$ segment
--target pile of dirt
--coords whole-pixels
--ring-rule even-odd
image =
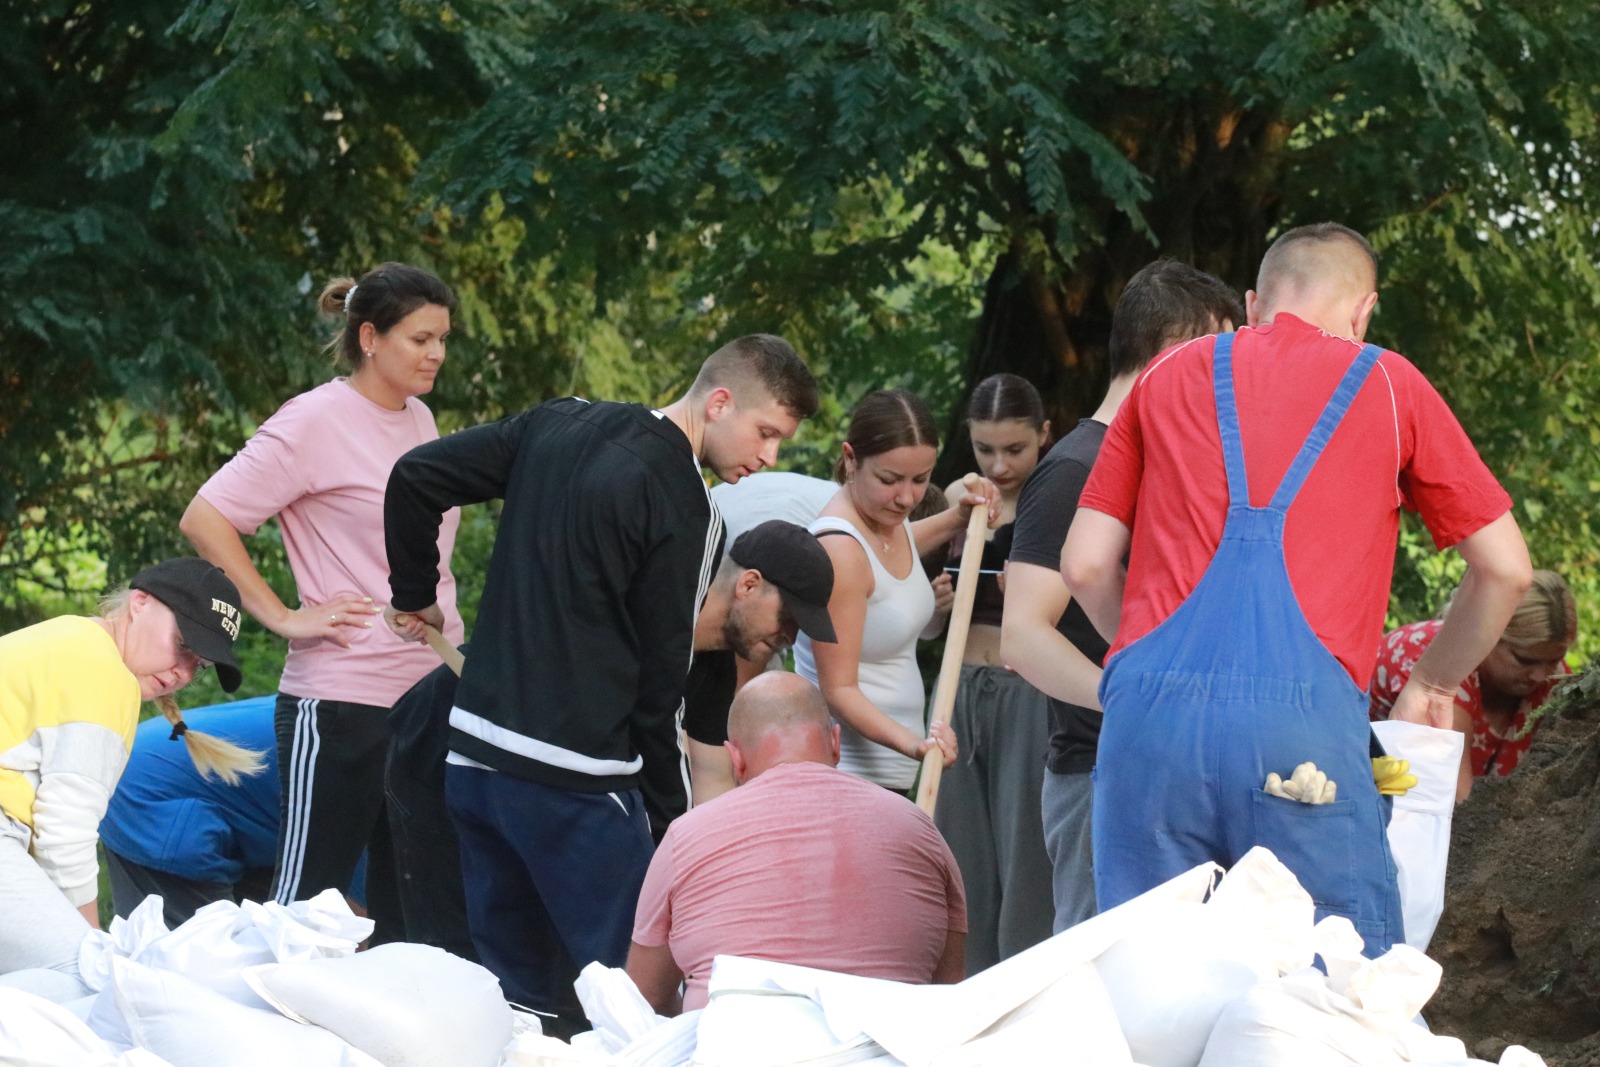
[[[1600,704],[1590,703],[1543,723],[1534,743],[1510,778],[1481,780],[1455,814],[1445,913],[1428,952],[1444,966],[1443,985],[1425,1013],[1436,1031],[1460,1036],[1475,1055],[1494,1062],[1507,1044],[1523,1044],[1544,1056],[1552,1067],[1600,1067]]]

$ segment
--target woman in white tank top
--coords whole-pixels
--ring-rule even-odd
[[[926,492],[937,455],[937,436],[927,404],[910,392],[897,388],[870,393],[855,409],[834,477],[843,485],[809,529],[818,534],[834,565],[835,579],[829,610],[839,641],[814,645],[802,634],[796,644],[796,670],[818,685],[842,731],[839,768],[900,792],[911,788],[924,753],[937,744],[949,766],[956,758],[955,734],[942,725],[926,731],[924,686],[915,659],[915,642],[934,614],[936,596],[918,558],[965,528],[972,506],[987,506],[991,524],[998,519],[1000,492],[986,479],[977,492],[962,497],[957,506],[912,525],[907,518]]]

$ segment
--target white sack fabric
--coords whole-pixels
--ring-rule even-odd
[[[204,906],[177,929],[167,932],[161,920],[161,898],[149,897],[123,922],[115,919],[108,933],[91,932],[80,950],[79,965],[86,984],[98,990],[109,980],[111,957],[127,958],[148,967],[178,973],[240,1004],[258,1008],[268,1007],[243,981],[242,972],[246,967],[269,963],[349,956],[372,931],[373,921],[353,914],[339,891],[329,889],[308,900],[286,906],[274,903],[220,901]]]
[[[728,1061],[741,1039],[748,1048],[783,1050],[784,1046],[762,1038],[762,1026],[731,1010],[732,1001],[716,1012],[718,997],[735,995],[764,1013],[775,1010],[761,1001],[777,994],[793,994],[813,1002],[816,1010],[790,1004],[782,1023],[817,1037],[818,1053],[870,1055],[873,1043],[909,1067],[966,1063],[957,1049],[981,1037],[997,1040],[1003,1018],[1033,1024],[1026,1006],[1123,939],[1152,924],[1173,904],[1202,902],[1222,871],[1214,864],[1203,864],[1135,899],[1107,911],[954,986],[910,985],[737,957],[717,957],[708,987],[713,999],[701,1018],[696,1064],[735,1063],[747,1067],[753,1060]],[[1061,1004],[1054,1021],[1058,1033],[1072,1033],[1074,1051],[1096,1049],[1103,1058],[1082,1063],[1132,1064],[1114,1016],[1106,1012],[1104,999],[1089,998],[1084,1004]],[[771,1061],[784,1064],[804,1062],[792,1057]],[[1051,1055],[1058,1061],[1061,1051],[1058,1042]],[[824,1033],[832,1044],[820,1045]]]
[[[1466,736],[1459,732],[1399,721],[1374,722],[1373,730],[1389,756],[1407,760],[1419,783],[1395,800],[1387,837],[1397,866],[1406,944],[1425,952],[1442,915],[1451,827],[1459,769]]]
[[[244,980],[266,1002],[292,1019],[322,1027],[387,1067],[496,1067],[512,1035],[512,1010],[504,999],[497,979],[483,967],[432,946],[394,942],[355,955],[252,967],[244,972]]]
[[[1310,965],[1314,954],[1314,901],[1269,850],[1257,847],[1240,859],[1206,903],[1175,902],[1103,953],[1095,962],[1135,1061],[1153,1067],[1196,1067],[1215,1023],[1227,1005],[1259,982]]]
[[[134,1050],[118,1055],[70,1010],[35,995],[19,990],[0,987],[0,1062],[10,1067],[171,1067],[164,1060],[144,1050]]]
[[[178,974],[150,968],[122,958],[111,959],[111,979],[90,1018],[100,1022],[103,1011],[116,1014],[113,1026],[129,1036],[129,1044],[157,1055],[175,1067],[379,1067],[378,1063],[325,1029],[291,1021],[274,1012],[243,1006]]]

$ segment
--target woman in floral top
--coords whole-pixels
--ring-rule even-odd
[[[1455,729],[1468,735],[1457,792],[1458,802],[1469,794],[1473,777],[1509,775],[1531,743],[1532,733],[1520,737],[1528,714],[1545,702],[1557,677],[1569,673],[1564,658],[1576,636],[1576,610],[1572,593],[1559,574],[1540,569],[1494,649],[1461,684],[1456,693]],[[1440,629],[1441,620],[1425,620],[1400,627],[1385,636],[1369,691],[1373,720],[1385,720],[1418,659]],[[1440,619],[1450,610],[1447,602]]]

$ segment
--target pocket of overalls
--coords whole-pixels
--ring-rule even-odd
[[[1252,789],[1253,842],[1269,849],[1296,877],[1320,910],[1352,914],[1359,896],[1358,880],[1353,869],[1354,839],[1357,805],[1353,800],[1338,800],[1328,804],[1307,804]]]

